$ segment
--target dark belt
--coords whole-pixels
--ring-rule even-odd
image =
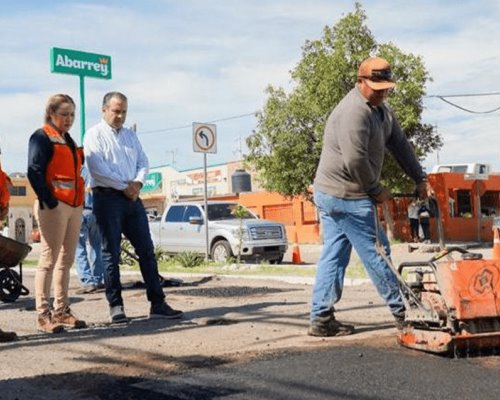
[[[92,188],[93,193],[111,193],[123,195],[123,191],[112,188],[106,187],[96,187]]]

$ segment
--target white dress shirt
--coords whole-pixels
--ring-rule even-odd
[[[90,173],[91,177],[91,187],[105,187],[123,190],[133,181],[141,182],[143,185],[146,180],[149,170],[149,162],[147,157],[143,150],[136,134],[133,130],[127,127],[123,127],[117,131],[106,123],[103,119],[101,122],[87,130],[84,139],[84,146],[85,162]]]

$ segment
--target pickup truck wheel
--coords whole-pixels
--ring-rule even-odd
[[[269,260],[270,264],[281,264],[283,260],[284,256],[283,255],[276,259],[273,259]]]
[[[218,240],[213,246],[211,250],[211,257],[214,262],[226,262],[231,256],[232,258],[232,251],[229,242],[225,240]]]

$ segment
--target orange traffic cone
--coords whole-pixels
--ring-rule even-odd
[[[500,228],[494,227],[493,226],[494,237],[493,241],[492,258],[498,260],[500,260]]]
[[[298,244],[298,238],[297,231],[295,231],[293,248],[292,259],[292,263],[295,264],[302,264],[300,253],[300,250]]]

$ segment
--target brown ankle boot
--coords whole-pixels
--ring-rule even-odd
[[[64,329],[63,325],[55,323],[50,313],[51,312],[45,312],[47,313],[39,314],[37,324],[38,330],[42,332],[51,333],[58,333],[63,331]]]
[[[5,342],[9,342],[14,341],[18,339],[17,334],[14,332],[7,332],[0,329],[0,342],[4,343]]]
[[[55,323],[60,324],[66,326],[70,328],[80,329],[86,327],[86,322],[75,317],[72,313],[69,307],[66,307],[60,310],[56,310],[52,315],[52,319]]]

